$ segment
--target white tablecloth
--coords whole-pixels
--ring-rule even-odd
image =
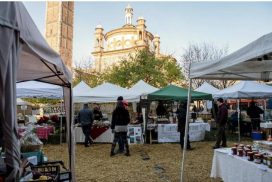
[[[224,182],[268,182],[272,181],[272,169],[268,168],[266,165],[253,163],[255,162],[248,161],[246,157],[242,157],[236,156],[231,155],[231,149],[229,148],[226,148],[222,149],[218,149],[214,150],[213,162],[212,163],[211,177],[214,178],[218,177],[222,178]]]
[[[170,142],[179,142],[180,140],[180,134],[181,133],[177,132],[177,124],[158,124],[158,141],[159,143]],[[204,140],[205,136],[205,131],[210,131],[210,126],[208,123],[200,122],[197,122],[193,123],[189,123],[189,137],[190,141],[199,141]]]

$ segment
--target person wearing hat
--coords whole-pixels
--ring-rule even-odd
[[[92,142],[92,141],[90,137],[91,128],[93,123],[93,113],[89,108],[87,103],[85,103],[82,110],[79,111],[78,118],[79,123],[81,124],[82,130],[85,136],[85,147],[89,147]]]
[[[228,111],[227,107],[222,98],[218,98],[217,101],[218,109],[217,118],[216,116],[217,130],[217,140],[215,146],[213,146],[213,150],[214,149],[220,148],[221,140],[222,142],[222,147],[227,147],[227,141],[225,131],[226,126],[228,117]]]
[[[114,133],[114,137],[111,149],[110,157],[111,156],[115,155],[115,152],[114,152],[116,144],[120,139],[125,145],[126,151],[125,155],[128,156],[130,155],[128,143],[127,138],[127,125],[129,124],[130,120],[129,112],[128,111],[125,107],[125,104],[121,101],[123,101],[123,97],[121,95],[117,100],[117,106],[113,112],[112,117],[112,119],[111,128]],[[122,147],[120,145],[119,143],[119,147]],[[119,148],[120,151],[121,148]]]

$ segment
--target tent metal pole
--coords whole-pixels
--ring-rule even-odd
[[[240,99],[237,99],[237,105],[238,119],[238,140],[240,143]]]
[[[192,79],[190,79],[189,84],[188,96],[187,103],[186,121],[185,130],[184,143],[183,148],[183,152],[181,166],[181,176],[180,181],[183,182],[184,170],[185,155],[187,147],[187,143],[189,127],[189,121],[190,117],[189,115],[191,99],[191,91]]]

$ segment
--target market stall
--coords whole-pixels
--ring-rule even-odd
[[[6,43],[0,44],[0,63],[1,65],[0,70],[1,74],[0,87],[1,100],[0,109],[0,119],[2,122],[2,127],[3,137],[5,138],[6,164],[9,170],[9,174],[7,174],[6,181],[19,181],[20,153],[19,144],[17,134],[18,127],[16,117],[16,82],[22,82],[32,80],[54,84],[63,87],[63,89],[67,118],[67,125],[69,129],[67,134],[69,139],[69,166],[74,178],[74,150],[72,142],[73,134],[73,129],[70,130],[72,124],[71,119],[72,118],[71,81],[72,77],[70,71],[68,70],[58,54],[51,49],[37,28],[22,2],[1,2],[0,11],[0,29],[1,41]]]
[[[238,118],[238,122],[239,142],[240,140],[240,114],[240,110],[239,105],[240,99],[244,99],[246,98],[250,99],[257,98],[268,98],[272,97],[272,87],[265,84],[259,83],[255,81],[240,81],[240,82],[233,85],[218,92],[213,95],[214,98],[233,99],[237,99],[238,107],[237,106]],[[265,122],[267,121],[262,121]]]
[[[199,63],[192,63],[190,66],[190,80],[188,96],[189,102],[191,98],[190,96],[192,79],[212,79],[235,80],[252,80],[271,81],[272,79],[272,39],[272,33],[269,33],[256,40],[252,42],[246,46],[231,54],[219,60],[214,61],[210,61]],[[239,176],[238,181],[248,181],[255,178],[256,173],[250,171],[244,173],[244,175]],[[186,150],[184,150],[183,155],[181,167],[181,181],[183,181],[185,156]],[[231,176],[238,173],[243,170],[242,165],[238,168],[231,175]],[[238,158],[231,158],[231,160],[238,165],[230,165],[233,166],[238,166],[242,163],[237,163]],[[213,162],[222,161],[222,159],[216,157]],[[187,116],[186,121],[186,126],[187,128],[189,123],[189,119]],[[184,146],[186,146],[187,134],[185,134],[185,139]],[[270,174],[266,181],[270,181],[271,177]],[[215,150],[215,155],[217,154],[217,150]],[[256,179],[258,180],[253,181],[260,181],[260,179]],[[252,164],[247,164],[248,166]],[[189,113],[189,110],[186,112]],[[245,163],[248,161],[244,161]]]
[[[171,109],[171,110],[167,115],[161,116],[154,115],[149,117],[147,124],[147,130],[149,131],[150,139],[151,144],[153,140],[151,132],[157,131],[158,142],[179,142],[179,134],[177,131],[177,123],[176,125],[177,119],[174,110],[176,110],[178,106],[176,104],[175,109]],[[148,100],[152,101],[156,100],[163,101],[183,101],[187,99],[188,90],[174,85],[170,85],[166,87],[152,93],[148,94]],[[189,132],[193,136],[191,141],[199,141],[204,139],[206,129],[202,128],[210,128],[209,124],[199,120],[199,122],[190,124]],[[192,96],[195,100],[206,99],[208,100],[212,98],[211,94],[193,91]]]

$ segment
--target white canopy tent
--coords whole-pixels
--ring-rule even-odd
[[[241,98],[265,98],[272,97],[272,87],[265,84],[262,84],[255,81],[240,81],[239,83],[235,84],[234,85],[222,90],[219,92],[213,95],[214,98],[221,98],[219,97],[226,99],[238,99],[237,102],[237,103],[238,109],[237,107],[238,113],[238,132],[239,142],[240,140],[240,112],[239,103]]]
[[[206,93],[212,94],[212,95],[217,93],[221,90],[218,89],[206,82],[204,82],[201,86],[194,90],[196,91]]]
[[[120,87],[116,85],[109,83],[104,83],[100,85],[91,89],[90,92],[85,93],[80,96],[74,97],[75,101],[75,103],[89,102],[102,103],[106,103],[117,102],[117,98],[118,96],[122,96],[125,98],[123,99],[129,100],[132,96],[129,91],[128,89]]]
[[[219,60],[215,61],[210,61],[198,63],[192,63],[190,71],[190,78],[215,79],[243,80],[261,80],[265,81],[272,80],[272,73],[271,75],[272,67],[272,32],[263,36],[244,47],[233,53]]]
[[[69,152],[69,166],[72,173],[73,180],[75,180],[74,170],[74,145],[70,142],[73,142],[73,131],[71,127],[72,123],[71,118],[72,118],[71,81],[71,74],[64,64],[59,55],[51,49],[37,28],[22,2],[0,2],[0,35],[1,39],[0,48],[0,98],[1,96],[0,113],[1,127],[5,141],[4,143],[6,151],[6,163],[9,174],[6,178],[6,181],[19,181],[20,153],[19,140],[17,134],[16,105],[16,82],[21,82],[33,80],[49,83],[61,86],[63,87],[64,97],[66,109],[68,128],[72,130],[68,130]]]
[[[150,85],[142,80],[139,80],[137,83],[128,90],[131,95],[134,95],[134,99],[132,96],[129,100],[129,101],[133,101],[138,102],[140,101],[140,97],[143,95],[147,95],[148,94],[156,91],[159,90],[159,89]]]
[[[84,81],[81,81],[80,83],[76,85],[73,89],[73,99],[74,103],[83,103],[88,102],[90,98],[88,96],[90,92],[91,94],[92,88],[87,85]]]
[[[29,81],[25,82],[17,83],[16,86],[17,94],[16,92],[17,98],[27,98],[31,97],[40,98],[63,98],[63,89],[61,86],[44,83],[36,81]]]
[[[256,40],[235,52],[219,60],[199,63],[193,63],[188,67],[190,67],[189,72],[190,78],[188,96],[187,114],[186,121],[186,125],[184,141],[184,149],[187,144],[187,133],[189,121],[189,105],[191,98],[191,80],[199,78],[204,79],[211,79],[234,80],[255,80],[268,81],[272,80],[272,42],[272,33],[269,33]],[[183,155],[181,167],[181,181],[183,181],[183,177],[185,156],[186,150],[184,150]]]
[[[85,96],[89,94],[88,93],[92,92],[92,88],[89,86],[83,81],[82,81],[76,85],[73,89],[73,97],[81,96]]]
[[[240,81],[240,82],[229,87],[225,89],[224,89],[217,93],[213,95],[213,97],[218,98],[226,98],[224,99],[231,98],[237,99],[240,98],[263,98],[272,97],[272,86],[269,86],[265,84],[259,83],[255,81]]]

